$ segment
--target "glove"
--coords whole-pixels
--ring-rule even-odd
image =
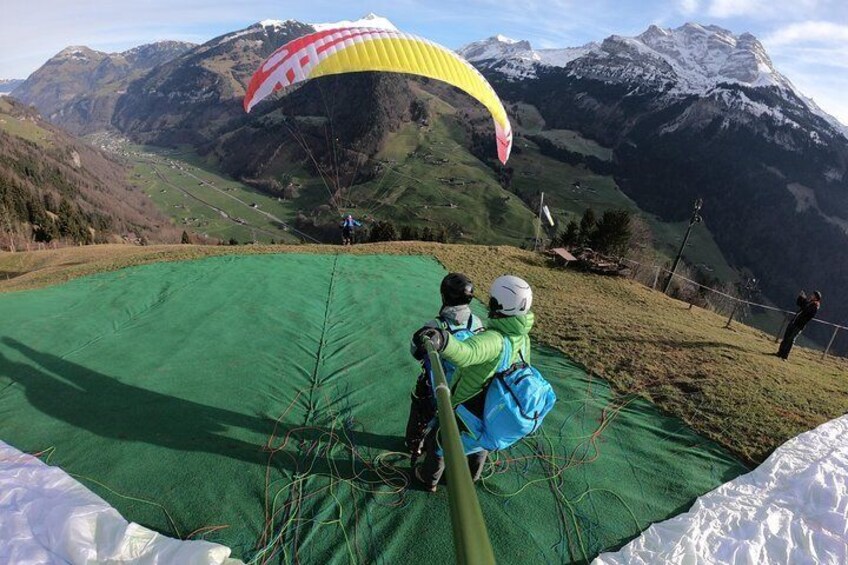
[[[435,350],[440,352],[444,350],[448,340],[448,333],[444,330],[438,328],[424,327],[415,332],[412,338],[415,349],[413,352],[413,357],[420,361],[426,358],[427,354],[426,350],[425,343],[429,342]]]

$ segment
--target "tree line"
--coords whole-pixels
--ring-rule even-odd
[[[587,247],[602,253],[612,255],[622,255],[628,250],[633,233],[632,226],[633,220],[630,212],[622,209],[608,210],[598,219],[593,208],[586,208],[579,222],[573,219],[565,227],[553,240],[554,245],[570,248]]]

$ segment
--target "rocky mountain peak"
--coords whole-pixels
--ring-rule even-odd
[[[665,29],[653,26],[634,38],[627,38],[644,46],[655,53],[646,52],[645,56],[661,56],[673,67],[679,81],[678,88],[696,91],[700,91],[722,82],[737,82],[752,86],[777,86],[791,88],[787,80],[775,70],[764,48],[757,38],[748,32],[738,35],[718,26],[703,26],[692,22],[674,29]],[[619,42],[625,38],[616,38]]]
[[[193,43],[180,41],[164,40],[135,47],[119,54],[131,64],[140,68],[151,68],[176,57],[197,46]]]

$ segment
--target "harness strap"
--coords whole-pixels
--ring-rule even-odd
[[[440,329],[445,329],[451,333],[451,334],[455,334],[461,331],[466,330],[470,332],[474,333],[473,327],[474,323],[474,316],[472,313],[469,317],[465,328],[454,328],[452,325],[443,315],[439,314],[436,319],[442,325]]]

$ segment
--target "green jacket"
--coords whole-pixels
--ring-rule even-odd
[[[481,391],[496,372],[503,349],[503,336],[507,336],[512,344],[512,358],[509,362],[510,365],[519,359],[519,351],[523,351],[525,361],[530,364],[530,343],[529,334],[534,322],[533,312],[520,316],[490,319],[487,324],[486,331],[471,337],[464,341],[449,339],[442,353],[442,357],[456,366],[457,370],[453,377],[452,394],[452,401],[455,406],[471,398]]]

